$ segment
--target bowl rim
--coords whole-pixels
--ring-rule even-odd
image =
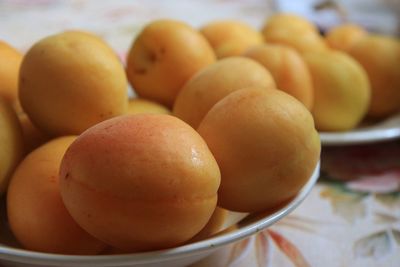
[[[39,252],[31,251],[20,248],[11,247],[0,244],[0,260],[4,260],[18,263],[39,264],[44,264],[56,266],[78,266],[82,267],[87,266],[93,266],[93,264],[99,264],[99,266],[123,266],[127,264],[142,264],[160,262],[181,258],[203,253],[243,239],[252,235],[270,226],[290,213],[299,206],[311,191],[319,177],[320,169],[320,161],[318,161],[311,176],[307,182],[293,199],[282,208],[263,218],[228,233],[191,243],[168,249],[137,253],[127,254],[105,255],[69,255]]]

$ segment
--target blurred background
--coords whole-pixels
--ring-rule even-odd
[[[146,22],[159,18],[173,18],[183,20],[198,27],[212,20],[234,18],[246,22],[255,27],[260,28],[270,14],[277,11],[297,13],[306,17],[318,25],[322,31],[343,22],[352,22],[362,25],[371,31],[395,35],[400,35],[400,0],[303,0],[299,1],[285,0],[188,0],[184,1],[174,0],[153,0],[149,1],[131,0],[116,0],[112,1],[86,0],[0,0],[0,37],[24,52],[37,40],[47,35],[66,29],[77,28],[92,31],[102,36],[116,50],[122,53],[128,49],[134,36]]]

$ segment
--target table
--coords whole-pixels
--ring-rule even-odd
[[[357,267],[400,266],[400,141],[393,141],[361,146],[333,147],[323,148],[322,159],[322,173],[319,181],[302,205],[291,214],[273,226],[247,239],[230,246],[193,265],[193,267],[208,266],[294,266],[298,267],[315,266],[333,267],[352,266]],[[244,21],[259,29],[276,7],[271,1],[250,0],[244,1],[234,0],[180,1],[176,0],[162,1],[112,1],[76,0],[72,1],[52,0],[0,0],[0,38],[5,40],[22,51],[26,51],[34,42],[47,35],[71,28],[89,30],[103,37],[118,53],[123,60],[134,37],[145,23],[160,17],[169,17],[185,21],[196,27],[215,19],[233,18]]]

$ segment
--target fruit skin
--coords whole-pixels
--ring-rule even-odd
[[[276,206],[294,196],[309,179],[319,159],[321,147],[318,134],[314,127],[313,119],[309,111],[295,98],[282,91],[278,90],[255,87],[241,89],[230,94],[217,103],[207,114],[197,130],[207,143],[217,161],[221,171],[221,183],[218,193],[218,205],[229,210],[244,212],[253,212],[267,210]]]
[[[18,75],[20,66],[22,59],[22,54],[17,50],[4,41],[0,40],[0,95],[3,99],[9,103],[13,103],[18,101]]]
[[[71,134],[79,134],[91,126],[106,119],[125,113],[128,101],[127,92],[127,82],[123,66],[111,48],[98,37],[89,33],[76,31],[67,31],[47,37],[34,44],[24,57],[21,67],[19,81],[19,95],[23,109],[35,125],[46,134],[55,136]]]
[[[344,131],[352,129],[356,127],[366,115],[370,102],[370,98],[371,92],[368,77],[362,66],[352,58],[343,52],[333,50],[319,53],[307,53],[303,57],[309,68],[312,78],[314,90],[314,105],[312,112],[315,122],[316,128],[321,131]]]
[[[387,36],[377,35],[370,34],[359,41],[349,50],[349,54],[362,65],[362,66],[366,71],[371,84],[371,101],[368,112],[368,116],[374,118],[384,118],[396,112],[400,111],[400,41],[395,38]]]
[[[171,247],[182,243],[190,239],[206,225],[216,206],[220,175],[218,165],[204,141],[196,131],[177,118],[169,115],[140,114],[122,116],[102,122],[86,131],[70,146],[63,160],[60,175],[60,184],[62,196],[66,207],[77,222],[92,235],[123,251],[140,251]]]
[[[314,25],[306,19],[296,15],[283,13],[279,13],[272,16],[267,20],[262,29],[262,33],[266,42],[269,43],[275,43],[287,45],[302,53],[313,51],[323,51],[327,49],[327,46]]]
[[[199,70],[215,61],[215,55],[213,50],[203,35],[199,31],[184,23],[177,20],[156,20],[146,25],[142,31],[134,41],[127,57],[127,66],[126,70],[128,78],[138,96],[158,102],[167,106],[171,107],[179,91],[185,82],[195,74]]]
[[[226,57],[233,56],[238,56],[245,52],[246,50],[255,45],[259,45],[263,43],[263,37],[261,33],[250,26],[243,22],[232,20],[222,20],[211,22],[203,26],[200,30],[201,32],[206,38],[213,48],[218,59]]]
[[[257,85],[261,87],[272,88],[276,87],[275,81],[269,71],[259,63],[249,58],[243,57],[230,57],[221,60],[201,70],[184,85],[175,102],[173,108],[173,114],[189,124],[196,129],[203,118],[213,105],[227,95],[236,90],[246,87]]]
[[[21,113],[17,115],[22,128],[23,137],[24,141],[24,149],[25,153],[28,153],[32,151],[49,140],[50,138],[38,129],[31,121],[28,116],[24,113]]]
[[[63,156],[69,145],[75,140],[76,136],[67,136],[51,140],[28,155],[21,163],[16,170],[11,180],[7,196],[7,211],[9,223],[13,233],[21,244],[26,248],[30,250],[53,253],[68,254],[96,254],[102,251],[106,245],[88,234],[81,228],[77,224],[72,218],[66,209],[62,201],[58,184],[58,177],[59,167]]]
[[[307,66],[299,53],[295,50],[287,46],[276,44],[263,44],[265,45],[256,46],[248,50],[244,55],[255,60],[264,66],[272,75],[277,85],[277,88],[293,96],[305,105],[310,111],[314,103],[313,94],[314,94],[312,85],[311,76]]]
[[[338,26],[337,26],[328,31],[325,37],[325,41],[332,49],[336,49],[345,52],[351,49],[357,42],[363,38],[368,35],[368,32],[360,26],[353,24],[343,24]]]
[[[144,113],[159,114],[170,114],[171,112],[168,108],[156,102],[145,99],[139,98],[129,99],[127,114],[140,114]]]
[[[1,146],[0,153],[0,196],[7,190],[8,183],[11,176],[15,168],[22,158],[24,153],[24,141],[21,127],[19,123],[18,118],[15,112],[9,103],[9,102],[0,97],[0,142]]]

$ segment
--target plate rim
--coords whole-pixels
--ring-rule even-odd
[[[319,131],[320,138],[322,146],[348,145],[352,145],[372,143],[379,142],[387,141],[395,139],[400,138],[400,116],[400,112],[393,115],[378,123],[370,125],[366,127],[358,128],[349,131],[341,132],[331,132]],[[396,127],[396,125],[391,125],[386,127],[384,125],[389,123],[394,124],[399,121],[399,123]],[[378,128],[380,127],[384,127],[386,128]]]

